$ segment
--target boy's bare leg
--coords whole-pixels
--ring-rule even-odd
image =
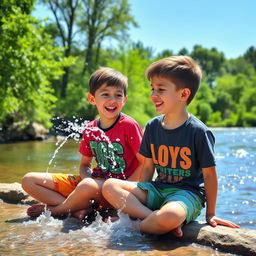
[[[179,203],[175,202],[168,202],[159,210],[155,211],[143,220],[141,221],[140,225],[140,229],[142,232],[154,234],[164,234],[171,231],[176,236],[181,237],[182,235],[182,231],[181,229],[182,225],[186,218],[186,213],[184,209]]]
[[[117,209],[119,209],[124,213],[128,214],[133,217],[141,219],[145,218],[153,212],[143,204],[147,203],[146,202],[147,196],[147,192],[137,187],[137,183],[133,182],[115,179],[108,179],[104,184],[102,191],[104,197],[111,205]]]
[[[92,206],[93,201],[98,202],[102,199],[101,190],[103,182],[102,180],[97,180],[90,178],[85,178],[79,183],[74,191],[61,203],[55,206],[49,206],[47,207],[51,212],[53,216],[56,216],[67,213],[72,213],[78,211],[83,212],[79,211],[83,209],[88,209]]]
[[[142,190],[138,188],[136,182],[122,181],[124,180],[108,179],[104,184],[102,191],[104,198],[109,201],[110,204],[117,209],[121,209],[123,213],[129,214],[130,216],[138,218],[142,220],[139,226],[139,228],[142,232],[156,234],[163,234],[171,231],[175,236],[180,237],[183,235],[181,230],[182,224],[186,218],[186,213],[183,207],[179,204],[174,202],[170,202],[164,205],[161,209],[154,212],[145,206],[146,201],[147,197],[147,192]]]
[[[65,197],[63,196],[59,193],[55,191],[54,183],[51,174],[47,173],[36,173],[30,172],[23,177],[22,182],[22,186],[25,191],[34,198],[39,201],[48,205],[55,205],[59,204],[65,200]]]
[[[46,207],[48,208],[52,206],[56,206],[63,203],[67,199],[59,193],[55,191],[54,183],[52,177],[50,173],[41,173],[31,172],[26,174],[23,178],[22,182],[22,186],[24,190],[38,201],[42,202],[42,204],[35,204],[31,206],[27,209],[27,215],[34,218],[40,216],[44,212]],[[81,220],[88,214],[91,212],[91,208],[87,209],[80,209],[72,213],[73,216]]]
[[[72,212],[72,213],[71,215],[76,218],[82,221],[83,220],[84,220],[86,216],[90,214],[93,210],[92,207],[88,207],[87,209],[84,209]]]
[[[27,215],[31,217],[38,217],[41,213],[45,211],[46,204],[47,205],[57,205],[61,203],[65,200],[65,197],[63,196],[59,193],[55,191],[55,188],[53,180],[51,174],[47,173],[42,173],[30,172],[25,175],[22,180],[22,186],[25,191],[34,198],[39,201],[43,203],[41,204],[35,204],[28,208],[27,211]]]

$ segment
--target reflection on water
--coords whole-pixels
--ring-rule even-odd
[[[51,160],[55,152],[59,145],[57,141],[52,138],[45,142],[41,142],[37,141],[14,143],[6,144],[0,144],[0,182],[3,183],[16,182],[20,182],[24,174],[30,171],[43,172],[47,170],[49,161]],[[80,159],[80,155],[78,152],[79,142],[74,140],[70,140],[64,144],[62,148],[60,148],[54,159],[49,167],[49,172],[57,172],[74,173],[78,173],[78,168]]]
[[[136,229],[132,227],[130,219],[123,214],[121,221],[114,223],[103,223],[99,218],[89,226],[84,225],[83,223],[73,218],[69,218],[64,220],[55,219],[51,217],[42,215],[35,220],[29,220],[25,215],[25,206],[20,206],[7,204],[0,202],[0,208],[1,212],[0,219],[0,255],[11,256],[35,256],[56,255],[60,256],[81,255],[119,255],[117,256],[126,255],[168,255],[193,256],[228,255],[211,249],[193,244],[171,241],[170,238],[164,236],[160,237],[145,235],[140,234]]]

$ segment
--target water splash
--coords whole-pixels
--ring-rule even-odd
[[[73,139],[78,142],[79,142],[82,135],[83,134],[88,137],[91,136],[96,140],[94,141],[105,141],[108,143],[108,147],[113,149],[114,147],[109,138],[105,133],[104,131],[97,127],[89,127],[88,125],[90,121],[87,120],[83,121],[82,118],[77,118],[73,116],[74,121],[66,120],[68,121],[62,120],[61,122],[60,117],[54,118],[60,122],[61,123],[54,128],[62,134],[68,134],[67,136],[57,137],[57,141],[56,146],[58,146],[55,150],[51,158],[48,163],[48,166],[46,170],[46,173],[48,173],[51,165],[56,157],[60,150],[65,144],[69,139]],[[105,154],[106,158],[110,161],[113,166],[117,166],[117,162],[115,161],[115,157],[114,150],[109,150],[111,151],[105,152]],[[98,163],[100,168],[104,170],[106,168],[103,164],[99,163]],[[122,173],[124,179],[126,178],[123,172]],[[99,132],[99,136],[96,135],[97,132]],[[121,140],[117,138],[116,141],[117,141]],[[111,172],[110,173],[110,177],[112,177]]]
[[[235,158],[243,158],[247,157],[249,153],[245,150],[243,149],[239,149],[235,151],[237,152],[234,153]]]
[[[48,172],[50,167],[52,163],[59,151],[70,138],[74,139],[75,141],[79,141],[81,136],[86,128],[87,130],[89,121],[85,120],[86,121],[81,121],[83,120],[78,118],[72,117],[76,119],[73,122],[68,120],[68,121],[63,120],[59,125],[55,127],[56,130],[62,132],[60,133],[69,134],[66,136],[64,136],[57,140],[56,146],[58,146],[54,152],[50,160],[49,161],[48,166],[46,172]],[[61,118],[57,117],[56,119],[58,120]],[[60,146],[59,144],[60,142]]]
[[[30,220],[24,223],[25,227],[29,227],[33,226],[35,231],[37,232],[37,236],[31,236],[29,240],[38,241],[41,239],[49,239],[53,237],[61,236],[65,226],[70,228],[64,232],[70,235],[71,239],[75,237],[80,237],[80,242],[89,242],[93,244],[98,244],[99,241],[104,242],[110,241],[114,243],[121,243],[125,239],[133,238],[137,237],[138,239],[143,237],[143,236],[138,229],[138,225],[139,221],[130,220],[129,216],[120,212],[118,214],[119,218],[116,222],[106,221],[108,222],[103,221],[99,213],[97,213],[95,220],[89,225],[74,218],[70,217],[63,220],[57,219],[51,216],[50,211],[46,211],[34,220]]]

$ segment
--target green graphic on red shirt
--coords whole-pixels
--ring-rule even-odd
[[[104,142],[90,141],[90,145],[92,152],[96,158],[96,160],[98,164],[98,166],[102,172],[107,172],[109,171],[114,174],[121,174],[125,171],[126,165],[125,161],[122,157],[122,156],[124,152],[123,147],[120,143],[114,142],[110,144],[106,142]]]

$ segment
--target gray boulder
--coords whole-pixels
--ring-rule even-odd
[[[17,122],[12,124],[1,130],[0,131],[0,143],[4,143],[12,141],[18,141],[37,140],[43,140],[47,139],[49,132],[49,130],[47,129],[42,125],[36,122]]]
[[[210,226],[205,223],[196,221],[184,226],[183,231],[184,235],[179,241],[189,242],[209,246],[215,249],[218,249],[224,252],[241,255],[249,255],[251,256],[256,255],[256,230],[245,229],[243,228],[238,229],[234,229],[222,226],[218,226],[214,228]],[[19,183],[0,183],[0,199],[6,202],[11,203],[27,204],[30,205],[38,202],[24,192],[24,191]],[[170,234],[166,234],[171,239],[178,240]]]

